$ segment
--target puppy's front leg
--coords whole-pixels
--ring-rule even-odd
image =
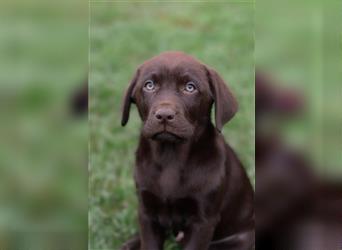
[[[140,250],[162,250],[165,238],[165,234],[163,229],[156,223],[152,221],[147,217],[139,213],[140,235],[141,241],[141,245]]]
[[[213,234],[217,223],[217,219],[215,218],[211,218],[213,219],[209,219],[204,222],[194,224],[191,228],[191,229],[188,233],[190,234],[184,245],[184,250],[207,250],[209,249],[209,245],[212,239]]]

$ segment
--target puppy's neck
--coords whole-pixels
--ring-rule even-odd
[[[154,141],[150,141],[151,149],[151,154],[153,162],[154,162],[161,166],[174,165],[179,165],[181,162],[185,162],[187,158],[190,147],[190,143],[186,142],[182,143],[171,143]]]

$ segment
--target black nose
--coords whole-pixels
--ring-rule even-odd
[[[155,114],[155,118],[159,121],[161,122],[166,121],[170,121],[174,120],[175,116],[175,111],[169,108],[161,108],[157,110]]]

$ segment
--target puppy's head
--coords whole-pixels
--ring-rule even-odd
[[[237,110],[237,102],[218,73],[192,57],[180,52],[165,52],[143,63],[137,70],[126,92],[123,105],[122,123],[123,127],[127,122],[129,118],[130,103],[136,103],[140,116],[143,122],[143,128],[142,133],[146,138],[163,141],[178,142],[192,138],[198,129],[203,128],[210,122],[210,116],[212,104],[215,103],[215,120],[217,129],[221,132],[222,126],[233,117]]]

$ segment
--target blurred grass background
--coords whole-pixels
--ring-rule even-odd
[[[172,50],[180,50],[192,55],[216,69],[227,82],[236,96],[240,107],[239,111],[233,120],[225,126],[223,132],[227,140],[234,148],[243,162],[252,181],[254,184],[254,15],[254,2],[234,3],[157,3],[90,2],[90,112],[89,116],[90,126],[89,204],[89,249],[118,249],[121,244],[137,231],[136,214],[137,204],[132,173],[134,162],[134,153],[141,124],[134,106],[130,120],[125,128],[120,127],[120,117],[121,99],[128,84],[138,65],[147,59],[163,51]],[[169,245],[167,249],[176,249]]]
[[[285,140],[292,146],[305,154],[312,162],[318,172],[326,177],[341,180],[342,176],[342,164],[341,143],[342,139],[341,126],[342,119],[341,104],[341,72],[342,54],[341,43],[342,25],[340,11],[342,7],[342,1],[290,1],[284,2],[268,0],[262,0],[257,3],[256,14],[256,34],[255,45],[256,67],[275,79],[276,83],[298,91],[303,97],[304,108],[300,114],[287,121],[283,121],[279,129]]]
[[[0,84],[0,139],[0,249],[7,250],[33,249],[37,250],[72,249],[85,249],[87,234],[87,157],[88,127],[86,117],[78,119],[71,115],[70,98],[87,76],[87,7],[74,0],[50,3],[29,0],[24,2],[20,1],[2,1],[0,11]]]

